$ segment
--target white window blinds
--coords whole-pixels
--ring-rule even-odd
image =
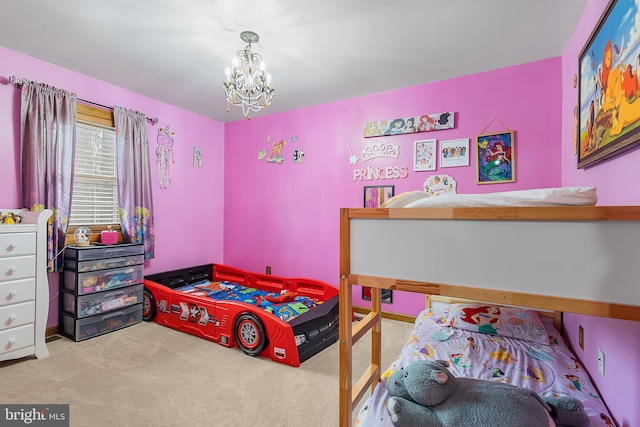
[[[116,174],[117,170],[116,157],[115,129],[92,124],[77,122],[76,133],[75,169],[71,211],[69,225],[73,226],[82,225],[95,225],[118,224],[118,203]]]

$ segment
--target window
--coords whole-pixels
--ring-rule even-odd
[[[115,130],[112,112],[83,104],[77,104],[76,140],[74,181],[71,210],[69,222],[68,238],[78,226],[89,226],[95,234],[109,226],[119,230],[117,179],[116,146]]]
[[[116,168],[115,130],[97,124],[78,122],[76,128],[75,170],[70,221],[70,225],[109,225],[118,223],[118,214]]]

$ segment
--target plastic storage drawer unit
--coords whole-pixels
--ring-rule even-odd
[[[141,304],[139,304],[116,311],[80,319],[76,319],[75,316],[66,313],[62,314],[62,319],[63,333],[75,341],[80,341],[118,330],[141,322],[142,320]]]
[[[115,269],[101,270],[84,273],[76,273],[67,269],[64,274],[64,289],[75,292],[80,295],[107,290],[115,289],[143,282],[143,265],[136,265],[134,266]]]
[[[76,315],[77,319],[97,314],[104,313],[141,303],[143,295],[144,285],[140,284],[122,289],[118,289],[111,291],[107,291],[79,296],[72,293],[68,293],[63,291],[62,296],[63,300],[62,303],[64,311],[70,314]]]
[[[142,321],[142,314],[144,254],[144,245],[140,243],[129,243],[113,245],[71,246],[65,250],[63,282],[61,286],[59,326],[62,334],[76,341],[80,341],[117,330]]]
[[[65,260],[72,260],[83,261],[107,258],[127,257],[133,255],[144,255],[144,245],[136,243],[127,243],[129,244],[107,245],[98,245],[87,247],[74,247],[73,245],[65,249]]]
[[[67,269],[73,270],[79,273],[89,272],[99,270],[137,265],[142,265],[144,262],[144,255],[135,255],[135,256],[115,258],[98,259],[83,261],[78,261],[74,259],[65,259],[64,268]]]

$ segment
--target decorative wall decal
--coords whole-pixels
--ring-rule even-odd
[[[357,168],[353,170],[354,181],[366,181],[381,180],[400,179],[404,179],[408,177],[408,166],[387,166],[385,167],[369,167],[361,169]]]
[[[268,150],[264,149],[262,150],[258,150],[258,160],[261,160],[265,158],[268,152]]]
[[[304,152],[301,150],[297,148],[295,148],[292,159],[293,163],[302,163],[304,156]]]
[[[169,187],[171,183],[172,177],[173,151],[172,149],[174,141],[175,133],[170,131],[170,126],[166,125],[165,127],[158,129],[156,155],[156,175],[157,181],[161,189],[165,189]]]
[[[349,161],[351,165],[356,165],[358,160],[359,160],[358,156],[353,154],[353,153],[351,150],[349,145],[346,145],[350,155],[349,160]]]
[[[454,178],[448,175],[444,174],[437,175],[433,175],[428,178],[427,179],[424,184],[424,191],[428,193],[431,196],[435,196],[443,194],[455,194],[456,190],[457,184]]]
[[[372,137],[393,135],[424,132],[438,130],[451,129],[455,127],[454,118],[454,112],[442,112],[444,113],[429,114],[405,118],[398,118],[376,122],[370,122],[366,123],[363,132],[364,138]]]
[[[202,152],[200,147],[196,146],[194,146],[193,161],[193,166],[196,167],[202,167]]]
[[[389,143],[379,142],[372,145],[368,146],[364,148],[361,156],[363,161],[367,161],[376,158],[382,157],[395,158],[399,158],[399,146],[395,144]]]
[[[282,151],[287,142],[284,138],[278,142],[274,144],[270,154],[266,161],[269,163],[273,163],[282,164],[285,159],[284,154],[283,156]]]
[[[414,141],[414,171],[431,171],[436,169],[436,142],[435,138],[430,140],[424,140]]]
[[[514,149],[514,131],[505,131],[507,132],[478,135],[476,138],[476,145],[477,183],[482,184],[515,182]]]
[[[455,140],[441,141],[439,150],[440,156],[440,167],[443,168],[450,167],[469,166],[469,138],[464,138]]]

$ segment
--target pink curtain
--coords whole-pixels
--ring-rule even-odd
[[[54,213],[49,227],[48,244],[48,270],[55,273],[62,265],[62,257],[57,257],[64,245],[70,211],[74,172],[75,131],[76,119],[76,95],[50,86],[32,82],[23,82],[21,93],[21,134],[22,200],[24,207],[34,210],[51,209]]]
[[[146,116],[142,113],[115,106],[114,111],[114,117],[116,133],[118,190],[120,219],[124,241],[134,243],[144,243],[146,260],[154,257],[154,231],[153,208],[149,154],[149,146],[147,122]]]

